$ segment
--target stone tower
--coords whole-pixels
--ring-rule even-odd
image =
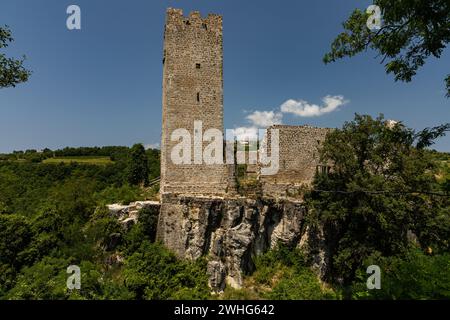
[[[203,19],[198,11],[191,12],[189,17],[184,17],[182,10],[169,8],[167,11],[164,37],[162,119],[161,166],[161,192],[162,196],[169,194],[184,194],[221,195],[227,192],[227,168],[224,164],[206,165],[202,163],[194,162],[194,136],[212,128],[217,129],[223,132],[223,57],[222,34],[222,16],[211,14]],[[171,136],[174,131],[180,128],[187,129],[191,136],[191,150],[192,164],[175,164],[171,156],[173,147],[179,144],[180,140],[172,141]],[[201,132],[194,131],[194,121],[202,121]],[[200,142],[203,150],[210,142]]]

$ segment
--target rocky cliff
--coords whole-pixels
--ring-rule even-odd
[[[144,208],[153,207],[155,210],[159,210],[160,205],[159,201],[135,201],[137,202],[131,202],[129,205],[115,204],[106,205],[111,215],[117,218],[119,222],[126,230],[130,230],[131,226],[137,223],[139,215],[139,211]]]
[[[307,210],[303,203],[284,200],[255,200],[243,198],[232,198],[228,199],[218,198],[184,197],[176,197],[166,196],[162,201],[158,225],[157,239],[162,242],[181,257],[189,259],[196,259],[202,256],[206,256],[208,260],[208,271],[210,288],[216,292],[222,292],[226,284],[239,289],[242,284],[243,274],[252,272],[254,268],[253,261],[254,257],[274,247],[280,242],[286,245],[303,248],[311,258],[320,273],[324,273],[326,266],[326,253],[321,235],[310,230],[305,223],[305,218]]]

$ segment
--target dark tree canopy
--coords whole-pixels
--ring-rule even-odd
[[[149,175],[148,158],[143,145],[141,144],[135,144],[130,150],[130,162],[128,168],[128,180],[131,185],[137,185],[142,184],[146,186],[149,181]]]
[[[23,64],[25,60],[25,56],[20,59],[9,58],[4,54],[0,52],[0,88],[14,87],[18,84],[26,82],[31,74],[31,72],[24,67]],[[0,27],[0,49],[5,48],[14,40],[11,31],[6,25],[5,27]]]
[[[348,20],[343,23],[344,30],[334,41],[331,46],[331,51],[324,56],[324,62],[329,63],[344,57],[351,57],[369,48],[374,50],[381,58],[381,63],[385,63],[386,73],[393,73],[396,81],[399,80],[409,82],[416,73],[418,69],[425,64],[425,60],[431,56],[439,58],[450,40],[450,0],[374,0],[374,4],[380,7],[382,15],[382,24],[380,30],[369,30],[367,24],[370,14],[357,9],[352,13]],[[445,80],[447,91],[447,97],[450,97],[450,73]]]

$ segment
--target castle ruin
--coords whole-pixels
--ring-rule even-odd
[[[235,193],[235,166],[226,163],[206,164],[202,160],[187,164],[174,163],[172,155],[174,148],[179,142],[172,134],[178,130],[185,131],[193,138],[189,146],[192,156],[199,145],[202,149],[206,144],[196,136],[209,129],[219,129],[223,134],[223,75],[222,16],[210,14],[204,19],[197,10],[184,17],[182,10],[168,8],[164,36],[162,118],[161,163],[161,179],[160,186],[161,202],[156,238],[182,258],[193,259],[208,255],[208,266],[209,284],[214,292],[222,292],[226,283],[236,288],[242,286],[242,272],[251,272],[253,267],[252,257],[272,248],[280,242],[292,245],[304,245],[308,235],[303,218],[307,210],[300,199],[292,201],[287,199],[294,189],[310,184],[317,170],[328,170],[328,166],[320,164],[319,149],[330,129],[315,128],[307,126],[291,126],[279,125],[268,128],[279,130],[279,167],[277,173],[267,176],[261,175],[262,164],[258,163],[249,166],[257,178],[262,192],[253,199]],[[265,141],[272,140],[269,129]],[[200,130],[194,123],[202,122]],[[322,253],[318,259],[323,260]]]
[[[207,144],[200,139],[195,140],[198,134],[203,134],[193,124],[201,121],[201,131],[217,129],[223,132],[223,46],[222,17],[211,13],[203,19],[198,11],[191,12],[188,17],[183,16],[182,9],[168,8],[164,35],[162,119],[161,166],[161,181],[160,185],[162,197],[169,195],[227,196],[234,193],[233,179],[234,169],[225,164],[206,165],[202,160],[189,164],[174,164],[171,158],[173,148],[178,144],[178,140],[172,138],[172,134],[178,129],[186,129],[193,138],[191,152],[193,156],[196,143],[203,149]],[[269,128],[279,130],[279,172],[273,175],[257,175],[262,185],[263,195],[277,197],[287,195],[292,188],[310,184],[317,170],[328,170],[319,162],[319,148],[330,129],[299,126],[276,125]],[[261,166],[249,165],[249,168],[257,168]],[[270,130],[268,130],[268,139],[270,142]]]

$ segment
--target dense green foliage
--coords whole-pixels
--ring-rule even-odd
[[[394,1],[388,0],[374,0],[374,4],[378,6],[381,10],[382,23],[379,29],[369,30],[367,24],[370,14],[357,9],[352,13],[348,20],[344,22],[343,26],[345,30],[336,38],[332,44],[330,53],[325,55],[324,60],[327,63],[335,61],[344,57],[351,57],[370,48],[376,52],[382,59],[383,64],[386,60],[385,68],[387,73],[393,73],[396,80],[410,81],[420,67],[424,65],[427,58],[431,56],[439,58],[450,40],[450,2],[446,0],[398,0]],[[445,80],[447,91],[447,97],[450,97],[450,73]]]
[[[314,189],[308,200],[313,209],[309,218],[312,227],[319,226],[323,227],[330,249],[330,265],[329,280],[349,285],[355,278],[356,271],[364,266],[364,262],[371,256],[392,257],[405,255],[412,242],[416,242],[424,250],[432,250],[434,254],[442,254],[450,251],[450,202],[443,185],[436,180],[436,162],[431,153],[421,147],[431,144],[444,126],[415,133],[400,123],[390,127],[381,116],[376,119],[366,116],[356,115],[355,120],[345,124],[342,129],[336,130],[328,135],[322,149],[323,162],[333,163],[333,168],[330,173],[317,175],[314,184]]]
[[[450,253],[446,253],[438,255],[427,255],[417,248],[410,248],[405,254],[389,257],[385,257],[375,254],[368,258],[365,264],[370,265],[376,264],[384,271],[382,274],[381,290],[367,290],[366,285],[367,274],[363,270],[359,270],[357,279],[351,289],[351,295],[355,299],[450,299]]]
[[[275,276],[275,283],[272,289],[263,295],[264,298],[273,299],[292,300],[315,299],[313,300],[335,298],[334,293],[330,290],[326,290],[319,281],[317,274],[309,268],[306,260],[298,249],[291,250],[285,247],[280,247],[275,250],[269,252],[261,257],[256,259],[256,271],[254,276],[257,281],[261,283],[271,284]]]
[[[140,299],[204,299],[208,298],[210,294],[205,271],[206,267],[204,261],[197,261],[193,263],[178,261],[174,254],[170,252],[161,245],[144,241],[138,249],[127,259],[124,272],[125,283],[127,287],[135,293],[135,298]]]
[[[144,148],[142,144],[135,144],[130,151],[129,163],[128,168],[128,182],[132,185],[142,185],[147,186],[149,181],[148,178],[149,172],[148,163],[148,159]]]
[[[128,184],[129,157],[126,153],[110,164],[99,166],[74,163],[49,164],[37,163],[30,160],[21,161],[9,160],[0,161],[0,299],[109,299],[190,298],[200,299],[208,297],[209,291],[206,283],[205,262],[188,263],[180,261],[170,252],[159,244],[154,243],[158,211],[143,209],[139,215],[139,222],[128,230],[103,206],[108,203],[136,201],[145,198],[145,190]],[[80,266],[82,281],[81,290],[67,290],[67,267],[73,264]],[[147,151],[150,168],[159,169],[159,151]],[[73,149],[62,155],[76,157],[86,155],[87,148],[83,148],[78,155]],[[159,176],[159,172],[152,172],[153,177]]]
[[[3,53],[0,53],[0,88],[14,87],[20,83],[26,82],[31,74],[32,73],[23,66],[25,58],[19,59],[10,58],[6,57]],[[14,40],[12,36],[11,30],[6,26],[4,27],[0,27],[0,49],[5,48]]]

